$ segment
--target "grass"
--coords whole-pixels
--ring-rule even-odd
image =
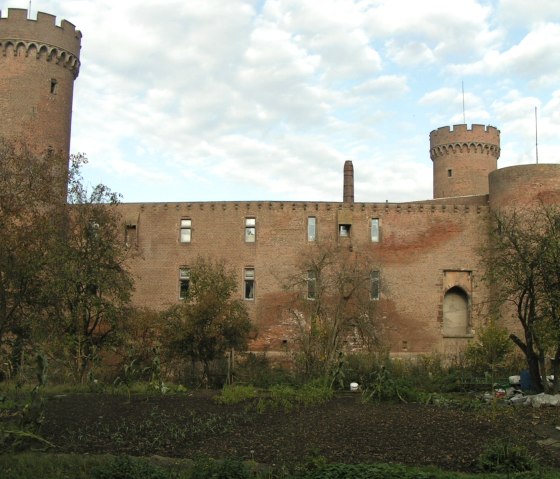
[[[456,473],[430,468],[419,468],[393,464],[328,464],[316,461],[302,466],[293,471],[288,471],[283,468],[269,469],[261,467],[253,463],[243,463],[234,459],[226,459],[222,461],[214,461],[204,458],[195,462],[182,459],[117,457],[110,455],[78,455],[64,454],[23,453],[19,454],[0,455],[0,469],[5,479],[78,479],[126,477],[130,479],[155,477],[179,479],[225,477],[264,479],[318,479],[358,479],[362,478],[375,479],[504,479],[508,477],[512,479],[558,479],[558,472],[537,471],[533,473],[507,474],[474,474]],[[214,475],[218,471],[224,471],[229,468],[235,475]]]

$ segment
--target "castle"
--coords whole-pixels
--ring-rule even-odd
[[[377,259],[372,274],[372,302],[376,300],[393,354],[414,354],[434,351],[455,353],[472,338],[485,317],[489,293],[482,279],[485,268],[479,256],[480,247],[487,241],[490,213],[506,207],[528,203],[537,198],[555,197],[560,188],[560,164],[537,164],[497,168],[500,151],[500,132],[495,127],[479,125],[455,125],[430,132],[430,155],[433,162],[433,199],[403,203],[361,203],[354,200],[352,163],[344,164],[342,202],[236,202],[126,203],[121,205],[123,242],[138,252],[129,262],[136,282],[133,304],[160,309],[178,302],[188,286],[188,267],[199,256],[224,258],[238,275],[240,293],[259,332],[250,348],[257,350],[281,351],[292,341],[289,320],[281,314],[285,296],[280,277],[298,270],[302,250],[323,241],[333,241],[352,251],[366,251]],[[81,33],[64,19],[58,27],[54,16],[39,12],[36,20],[27,19],[27,10],[9,8],[7,17],[0,20],[0,137],[24,140],[39,150],[52,149],[67,156],[69,152],[73,83],[79,74]],[[68,165],[55,165],[66,172]]]

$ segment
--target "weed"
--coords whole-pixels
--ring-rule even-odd
[[[228,386],[224,386],[219,395],[214,398],[215,402],[222,404],[237,404],[257,397],[257,390],[253,386],[233,385]]]
[[[502,440],[490,444],[486,449],[479,457],[476,464],[477,468],[481,471],[487,472],[506,473],[508,474],[516,472],[532,471],[536,467],[536,462],[524,446],[516,445],[511,443],[507,440]]]

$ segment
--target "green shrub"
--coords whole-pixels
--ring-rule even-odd
[[[111,461],[95,467],[91,472],[92,479],[173,479],[177,477],[175,473],[156,466],[142,459],[132,458],[128,456],[120,456]]]
[[[215,402],[222,404],[237,404],[241,402],[256,398],[258,394],[256,388],[252,386],[234,385],[224,386],[219,395],[214,398]]]
[[[536,462],[524,446],[516,445],[512,444],[508,441],[499,441],[490,444],[477,460],[476,466],[480,471],[487,472],[506,473],[531,471],[536,467]]]

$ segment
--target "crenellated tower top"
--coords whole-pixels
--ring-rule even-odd
[[[22,48],[25,55],[33,54],[48,61],[52,61],[72,71],[74,78],[78,76],[80,63],[79,59],[82,34],[74,25],[66,20],[61,20],[60,27],[56,23],[56,17],[46,13],[38,12],[36,20],[27,18],[27,10],[10,8],[7,17],[2,18],[0,13],[0,53],[5,57],[9,49],[13,52],[20,52]]]
[[[452,127],[446,126],[430,132],[430,156],[433,162],[434,183],[433,181],[434,198],[477,195],[484,195],[489,194],[488,175],[497,168],[497,161],[500,155],[500,131],[495,127],[475,124],[469,129],[466,124],[459,124]]]
[[[68,160],[70,145],[73,92],[74,82],[79,73],[80,64],[81,32],[70,22],[63,20],[57,25],[55,16],[39,12],[36,19],[28,19],[26,9],[8,9],[8,17],[0,17],[0,137],[16,144],[24,144],[39,156],[51,151],[48,157],[53,161],[53,174],[64,179],[68,172]]]

